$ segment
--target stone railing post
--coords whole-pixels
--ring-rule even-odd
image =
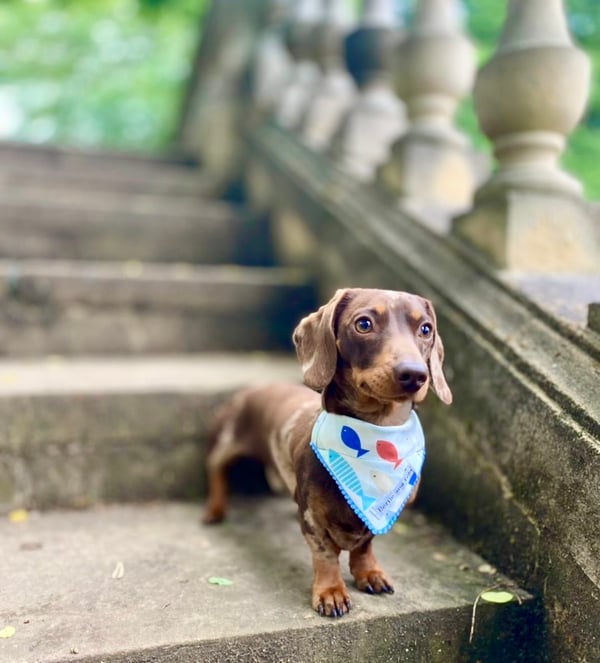
[[[277,106],[275,114],[276,119],[281,126],[290,130],[298,127],[309,103],[314,95],[321,76],[318,66],[312,59],[314,32],[318,23],[321,19],[321,0],[296,0],[290,5],[294,8],[289,12],[284,31],[286,44],[294,62],[289,80],[281,92],[281,99]]]
[[[319,66],[322,73],[314,96],[307,108],[301,124],[301,137],[313,149],[322,151],[328,148],[335,132],[338,128],[344,114],[350,106],[356,93],[353,81],[345,67],[343,59],[343,40],[350,29],[352,21],[348,0],[322,0],[323,13],[322,18],[316,27],[313,37],[313,56]]]
[[[394,93],[391,81],[391,59],[393,51],[402,34],[396,17],[393,0],[365,0],[360,27],[346,37],[344,46],[346,65],[358,88],[359,94],[341,123],[332,143],[331,155],[341,167],[357,178],[366,181],[373,178],[377,168],[387,159],[391,143],[399,137],[407,127],[404,104]]]
[[[460,0],[419,0],[413,24],[408,34],[395,51],[395,80],[397,92],[406,104],[410,122],[409,130],[394,144],[389,161],[380,169],[379,180],[382,186],[400,198],[405,205],[425,212],[424,216],[440,231],[448,228],[448,215],[470,208],[476,177],[476,160],[466,138],[453,124],[454,114],[461,99],[470,92],[475,71],[475,55],[473,46],[463,32]]]
[[[582,116],[589,91],[590,67],[588,57],[573,44],[561,0],[509,0],[506,20],[497,51],[478,74],[475,89],[476,112],[482,129],[493,143],[497,164],[497,170],[476,193],[474,210],[455,220],[454,232],[469,241],[493,260],[498,267],[516,270],[544,272],[561,271],[600,272],[599,231],[583,199],[581,184],[561,169],[558,162],[568,136]]]

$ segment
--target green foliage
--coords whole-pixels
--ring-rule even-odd
[[[0,105],[4,110],[0,124],[0,130],[14,138],[38,142],[48,141],[86,145],[110,145],[152,150],[164,147],[173,136],[178,118],[181,96],[190,71],[192,56],[197,40],[201,13],[205,3],[201,0],[4,0],[0,5],[0,30],[1,34],[0,69],[6,73],[0,85]]]

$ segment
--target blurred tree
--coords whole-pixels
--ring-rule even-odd
[[[206,0],[8,0],[4,0],[0,5],[0,70],[4,72],[0,85],[0,135],[35,142],[49,141],[85,145],[110,145],[152,150],[163,148],[173,136],[178,118],[179,104],[189,72]]]

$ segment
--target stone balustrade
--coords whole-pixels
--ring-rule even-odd
[[[407,123],[404,103],[394,92],[392,82],[392,54],[403,35],[399,19],[395,12],[393,0],[365,0],[360,26],[346,37],[344,46],[346,66],[354,80],[358,91],[355,99],[340,123],[331,145],[331,157],[343,168],[356,178],[365,181],[370,181],[375,177],[377,168],[386,161],[391,145],[406,129]]]

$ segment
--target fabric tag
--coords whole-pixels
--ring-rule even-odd
[[[349,505],[373,534],[384,534],[390,529],[400,514],[418,482],[425,456],[425,441],[423,431],[417,415],[414,409],[405,423],[399,426],[377,426],[351,417],[324,412],[320,414],[313,427],[311,439],[311,448],[336,482]]]

